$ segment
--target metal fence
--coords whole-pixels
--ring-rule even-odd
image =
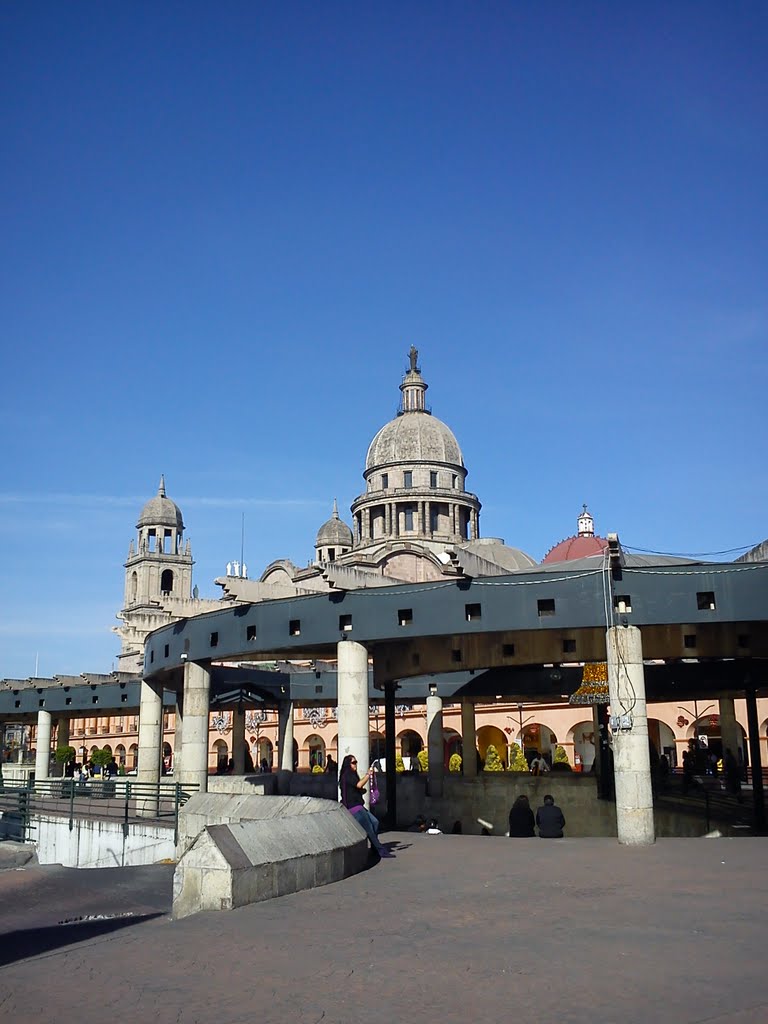
[[[107,819],[121,822],[126,836],[131,825],[162,820],[172,823],[174,830],[174,842],[178,843],[178,820],[179,810],[199,786],[165,782],[147,783],[119,777],[111,779],[95,779],[82,782],[68,778],[41,780],[10,780],[0,783],[0,835],[24,841],[34,841],[34,818],[39,815],[51,815],[68,818],[70,831],[77,820]]]

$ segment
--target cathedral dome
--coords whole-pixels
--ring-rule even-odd
[[[184,528],[182,513],[176,504],[166,496],[164,476],[161,475],[158,493],[145,504],[138,521],[137,528],[148,527],[167,527],[176,528],[180,533]]]
[[[578,534],[563,540],[548,551],[541,564],[548,564],[574,560],[602,553],[607,547],[608,543],[606,539],[594,534],[594,521],[585,503],[582,512],[578,518]]]
[[[353,541],[352,531],[349,526],[339,518],[337,502],[334,499],[334,510],[331,518],[321,526],[317,534],[315,547],[351,548]]]
[[[413,462],[442,463],[464,468],[463,456],[453,433],[445,423],[425,411],[415,411],[403,413],[383,426],[372,440],[366,458],[366,473],[386,465]]]

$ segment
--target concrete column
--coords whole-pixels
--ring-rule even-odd
[[[462,744],[462,772],[465,778],[477,778],[478,770],[476,739],[475,706],[470,699],[463,698],[461,704]]]
[[[140,694],[138,749],[138,764],[137,783],[157,786],[161,777],[162,743],[162,684],[142,680]],[[147,817],[155,817],[158,812],[158,792],[141,792],[137,801],[137,815]]]
[[[613,731],[613,749],[618,841],[626,845],[648,845],[655,842],[653,806],[641,633],[636,626],[609,627],[606,636],[610,708],[612,718],[619,716],[622,721]],[[621,723],[630,727],[621,729]]]
[[[370,763],[369,741],[368,688],[368,652],[364,646],[351,640],[344,640],[337,643],[337,656],[338,752],[340,766],[345,756],[352,753],[358,762],[358,772],[361,777],[368,772]],[[365,793],[365,805],[369,806],[369,793]]]
[[[233,775],[241,775],[245,774],[245,709],[241,703],[238,703],[233,710],[232,754],[233,760]]]
[[[173,762],[174,776],[174,780],[178,780],[181,772],[182,764],[183,736],[183,692],[176,692],[175,720]]]
[[[723,760],[727,749],[730,749],[734,757],[738,760],[738,751],[742,746],[741,731],[735,716],[735,702],[733,698],[724,696],[719,698],[719,711]]]
[[[385,511],[385,536],[388,537],[391,535],[391,504],[386,502],[384,507]]]
[[[294,764],[294,751],[293,704],[289,701],[281,701],[278,706],[278,768],[282,771],[293,772]]]
[[[397,782],[396,759],[396,728],[395,707],[396,685],[392,680],[384,683],[385,705],[385,746],[386,768],[387,804],[387,826],[392,829],[396,828],[397,820]]]
[[[424,530],[425,534],[431,537],[432,536],[431,519],[431,501],[426,501],[424,507],[425,522],[424,523]]]
[[[198,792],[207,792],[208,784],[208,759],[211,673],[209,663],[186,662],[184,670],[183,710],[184,714],[181,782],[185,785],[198,785]]]
[[[56,747],[70,745],[70,719],[66,717],[59,717],[57,721],[56,734]]]
[[[426,525],[425,502],[420,500],[417,504],[417,520],[416,527],[418,533],[426,534]]]
[[[439,696],[430,694],[426,700],[427,727],[428,771],[428,793],[430,797],[441,797],[443,793],[444,771],[443,708],[443,702]]]
[[[40,708],[37,719],[35,774],[35,781],[44,781],[50,777],[50,764],[52,717],[50,713]]]
[[[400,536],[400,528],[399,507],[397,503],[395,502],[392,507],[393,515],[393,528],[392,535],[396,538]]]
[[[748,725],[748,736],[753,800],[754,830],[757,835],[764,835],[766,831],[766,820],[759,731],[756,691],[753,686],[746,686],[745,695]]]

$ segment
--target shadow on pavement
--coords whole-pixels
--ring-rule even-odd
[[[166,915],[159,913],[125,916],[108,919],[85,921],[69,924],[28,929],[9,932],[4,935],[0,955],[0,967],[7,966],[17,961],[47,953],[65,946],[106,935],[121,929]]]

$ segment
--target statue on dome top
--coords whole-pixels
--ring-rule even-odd
[[[411,372],[419,372],[417,364],[418,356],[418,349],[412,344],[409,351],[410,367]]]

